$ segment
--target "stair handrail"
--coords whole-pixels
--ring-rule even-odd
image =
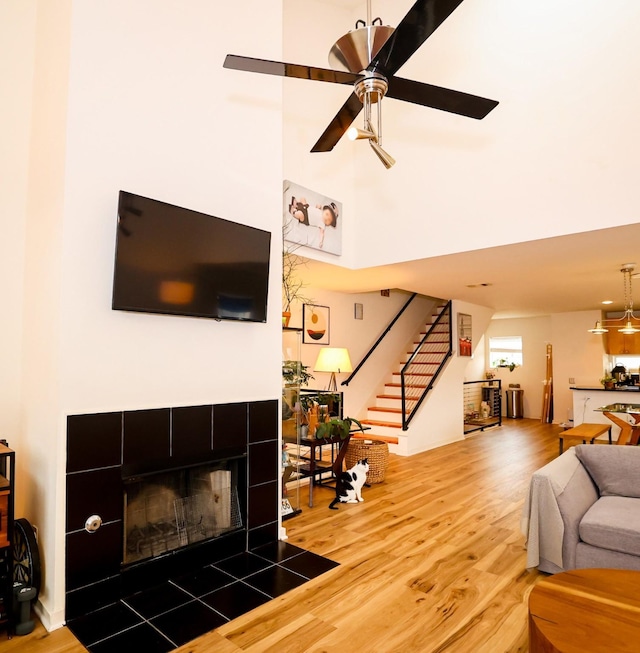
[[[413,293],[404,305],[399,311],[373,345],[358,364],[350,375],[346,380],[342,381],[341,385],[348,386],[358,372],[380,344],[395,324],[417,295],[417,293]]]
[[[452,355],[453,348],[452,335],[453,332],[451,318],[451,309],[452,303],[450,299],[445,306],[420,342],[414,349],[413,353],[403,367],[400,373],[401,381],[401,400],[402,430],[407,431],[410,422],[428,393],[432,388],[440,373],[448,360]],[[407,416],[406,405],[405,376],[407,368],[411,365],[429,336],[433,333],[435,328],[442,321],[443,317],[447,313],[449,314],[448,345],[448,350],[446,354],[413,408],[410,414]]]

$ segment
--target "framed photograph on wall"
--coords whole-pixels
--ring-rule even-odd
[[[458,354],[460,356],[472,356],[472,316],[467,314],[459,313],[457,315],[457,325],[459,349]]]
[[[284,239],[289,242],[313,248],[335,255],[341,255],[342,247],[342,203],[317,192],[294,183],[288,180],[283,181],[283,225]]]
[[[310,304],[303,304],[303,344],[309,344],[330,345],[330,311],[329,307]]]

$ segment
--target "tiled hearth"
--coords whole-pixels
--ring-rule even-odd
[[[73,633],[93,652],[130,650],[169,651],[336,566],[332,561],[278,541],[278,478],[281,472],[278,438],[278,400],[262,401],[68,416],[67,425],[67,495],[65,572],[66,584],[66,621]],[[125,531],[131,524],[132,516],[148,512],[125,510],[124,496],[133,485],[177,473],[191,479],[195,469],[199,484],[217,468],[229,471],[213,472],[216,479],[232,477],[236,492],[233,505],[241,519],[215,535],[140,561],[124,564]],[[188,498],[170,497],[176,511],[171,537],[183,544],[178,514]],[[208,506],[199,491],[192,505]],[[149,523],[150,528],[167,527],[167,520]],[[90,533],[94,522],[102,521],[98,529]]]
[[[126,597],[115,603],[85,616],[72,620],[68,625],[77,638],[93,653],[119,653],[130,650],[148,653],[165,653],[194,639],[333,568],[337,563],[283,542],[275,542],[204,567],[194,572],[175,576],[159,585]]]

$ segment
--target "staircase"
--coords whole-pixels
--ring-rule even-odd
[[[451,302],[445,305],[437,306],[423,330],[414,337],[413,351],[408,351],[391,375],[382,392],[376,396],[375,405],[368,407],[366,418],[360,421],[371,429],[359,437],[382,440],[392,444],[398,444],[400,438],[407,429],[412,416],[431,388],[452,352],[451,319]],[[403,394],[404,396],[404,420],[403,417]]]

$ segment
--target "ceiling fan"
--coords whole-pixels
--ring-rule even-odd
[[[315,144],[310,152],[330,152],[346,132],[352,140],[367,139],[376,154],[388,169],[396,162],[381,146],[382,133],[381,102],[385,96],[481,120],[497,105],[497,101],[399,77],[394,75],[460,4],[463,0],[417,0],[395,29],[383,25],[379,18],[371,19],[371,0],[367,0],[367,21],[357,20],[356,28],[340,38],[331,49],[328,63],[335,69],[327,69],[227,54],[224,64],[224,68],[324,82],[352,85],[354,90]],[[350,128],[351,124],[364,108],[364,129]],[[373,104],[377,104],[377,131],[373,126],[371,120]]]

